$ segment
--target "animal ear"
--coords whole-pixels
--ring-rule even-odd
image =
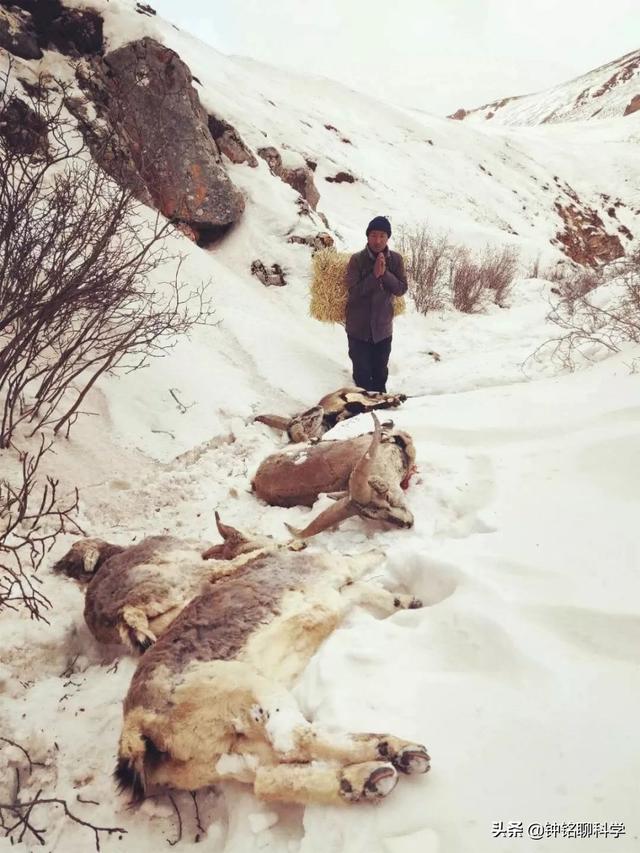
[[[83,569],[86,574],[92,574],[95,570],[100,557],[100,550],[95,546],[90,546],[84,550],[83,557]]]
[[[389,490],[389,486],[383,479],[378,476],[372,476],[368,478],[368,482],[371,488],[379,495],[384,496],[388,494]]]
[[[201,556],[205,560],[211,559],[230,560],[241,554],[261,547],[264,543],[258,539],[249,537],[241,531],[229,525],[223,523],[217,510],[216,509],[215,514],[216,524],[219,532],[223,539],[223,542],[213,546],[203,552]]]
[[[225,541],[229,539],[240,539],[247,540],[240,531],[230,525],[223,523],[217,510],[215,510],[214,513],[216,524],[218,531]]]

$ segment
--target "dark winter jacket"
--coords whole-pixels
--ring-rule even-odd
[[[393,324],[393,295],[400,296],[407,292],[407,281],[402,255],[385,248],[386,271],[379,280],[373,274],[375,257],[367,246],[364,250],[351,256],[347,267],[346,280],[348,291],[346,313],[346,328],[347,334],[360,340],[378,342],[391,336]]]

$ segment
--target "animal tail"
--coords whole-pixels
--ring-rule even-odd
[[[146,788],[146,768],[150,762],[161,754],[153,742],[142,731],[140,724],[141,720],[136,713],[125,716],[124,725],[120,740],[117,761],[113,775],[119,790],[130,794],[133,802],[138,802],[144,799]]]

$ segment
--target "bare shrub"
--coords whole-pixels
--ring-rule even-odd
[[[403,255],[409,279],[409,292],[419,313],[425,314],[429,311],[442,309],[448,300],[448,270],[451,245],[446,236],[432,235],[427,224],[421,224],[411,228],[401,227],[397,240],[398,251]]]
[[[480,256],[474,256],[468,248],[452,242],[448,236],[431,232],[427,223],[410,227],[401,227],[396,238],[397,249],[403,256],[409,279],[409,292],[418,311],[424,315],[432,310],[439,310],[450,304],[458,310],[468,313],[479,311],[488,298],[502,306],[511,288],[518,264],[518,253],[512,248],[487,246]]]
[[[511,247],[496,248],[487,246],[480,260],[480,273],[485,288],[493,292],[494,302],[503,307],[512,288],[518,265],[518,253]]]
[[[465,313],[474,313],[480,309],[484,290],[484,284],[480,266],[473,261],[470,251],[463,247],[458,247],[451,259],[450,266],[450,274],[452,302],[455,309]]]
[[[56,433],[72,425],[88,392],[102,374],[141,369],[151,357],[164,355],[193,325],[210,322],[212,311],[205,284],[194,289],[179,280],[180,258],[169,254],[165,239],[172,226],[158,214],[149,224],[131,191],[111,178],[92,160],[82,137],[62,106],[69,95],[67,84],[47,78],[20,90],[10,68],[0,79],[0,377],[0,448],[8,447],[18,424],[28,421],[33,434],[47,425]],[[149,275],[171,263],[172,277],[161,285],[150,285]],[[23,116],[22,124],[16,127],[15,116]]]
[[[17,456],[18,474],[11,480],[3,478],[0,482],[0,609],[26,610],[32,618],[47,621],[43,612],[51,607],[51,602],[41,590],[37,572],[48,552],[60,534],[70,532],[83,533],[72,517],[78,508],[78,491],[60,507],[58,499],[58,481],[48,476],[42,486],[38,477],[38,467],[51,446],[43,436],[39,448],[35,453],[19,452]]]
[[[540,278],[541,267],[539,254],[533,262],[530,269],[528,275],[529,278]]]
[[[602,268],[592,269],[580,268],[570,273],[566,272],[564,276],[556,281],[555,285],[552,292],[559,296],[563,301],[570,303],[581,298],[598,287],[603,281],[603,272]]]
[[[553,290],[561,296],[547,317],[561,330],[561,335],[545,343],[530,357],[538,361],[544,356],[562,369],[574,370],[580,360],[592,359],[602,352],[615,353],[627,342],[640,343],[640,251],[606,265],[594,273],[587,271],[567,281],[574,283],[563,291]],[[581,294],[579,288],[581,280],[585,289]],[[598,288],[605,282],[610,282],[607,288]]]

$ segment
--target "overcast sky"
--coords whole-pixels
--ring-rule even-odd
[[[150,0],[159,14],[225,53],[247,56],[275,65],[329,77],[378,97],[445,115],[461,107],[474,107],[499,98],[543,90],[640,48],[640,0],[432,0],[326,0],[314,3],[300,0]]]

